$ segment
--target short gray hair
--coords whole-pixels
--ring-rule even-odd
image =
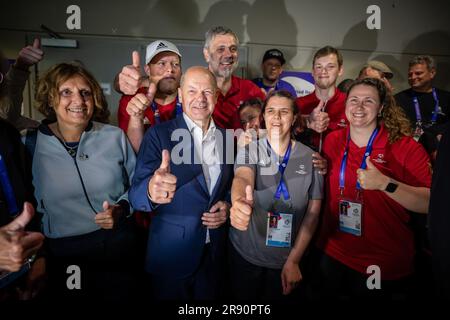
[[[210,43],[215,36],[220,35],[231,35],[236,39],[237,45],[239,45],[239,41],[238,37],[230,28],[222,26],[217,26],[210,28],[205,34],[205,39],[204,48],[208,50]]]
[[[415,65],[420,64],[424,64],[426,65],[428,70],[430,71],[434,69],[435,70],[436,70],[436,66],[435,61],[432,56],[426,55],[417,55],[419,56],[415,56],[412,60],[409,61],[409,68],[410,68]]]

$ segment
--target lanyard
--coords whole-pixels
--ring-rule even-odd
[[[16,199],[14,193],[13,188],[11,184],[3,157],[4,156],[0,155],[0,181],[2,189],[3,189],[6,200],[10,215],[15,216],[19,211],[17,205]]]
[[[349,147],[350,135],[350,131],[347,138],[347,140],[346,147],[344,153],[343,158],[341,163],[339,179],[339,188],[341,191],[341,195],[343,192],[344,187],[345,189],[345,173],[348,155]],[[366,169],[366,158],[371,154],[373,146],[373,143],[378,133],[379,129],[377,126],[373,132],[368,142],[360,167],[362,169]],[[359,192],[361,189],[359,182],[357,182],[356,187]]]
[[[288,147],[283,158],[283,161],[279,164],[279,168],[278,169],[281,175],[279,184],[278,185],[276,192],[274,196],[276,199],[280,199],[282,193],[285,200],[291,199],[286,185],[283,179],[284,175],[284,172],[287,166],[290,156],[292,143],[290,142]],[[268,150],[272,149],[270,144],[268,140],[267,139]]]
[[[161,122],[161,120],[158,108],[155,102],[153,101],[151,105],[152,110],[154,115],[155,123],[156,124],[162,123]],[[174,116],[176,116],[182,113],[182,106],[179,100],[177,95],[176,102],[176,107],[174,111]]]
[[[432,94],[435,101],[435,106],[434,113],[433,111],[431,122],[433,126],[436,123],[439,111],[439,101],[435,88],[432,88]],[[416,120],[417,124],[422,122],[422,118],[420,110],[420,108],[417,96],[414,93],[413,100],[416,116]]]

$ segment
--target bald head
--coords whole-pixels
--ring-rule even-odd
[[[214,86],[217,90],[217,84],[216,80],[214,76],[207,68],[200,66],[195,66],[188,68],[186,72],[182,75],[180,83],[180,87],[183,87],[183,84],[188,80],[192,78],[205,77],[209,78],[209,82],[210,81],[212,86]]]
[[[207,122],[209,122],[217,100],[217,85],[215,77],[209,70],[204,67],[199,66],[195,66],[188,69],[183,75],[181,79],[179,91],[179,98],[183,106],[183,112],[192,120],[197,123],[202,123],[202,127]]]

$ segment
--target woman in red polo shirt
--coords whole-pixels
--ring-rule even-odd
[[[350,127],[330,133],[324,142],[323,151],[329,163],[329,174],[326,185],[326,202],[322,225],[317,244],[321,251],[315,279],[317,292],[320,297],[390,297],[394,294],[406,292],[413,269],[414,246],[413,233],[408,224],[410,217],[408,211],[427,213],[430,193],[431,171],[429,159],[425,150],[410,137],[411,130],[405,117],[386,90],[384,84],[376,79],[367,78],[355,81],[349,89],[346,104],[346,115]]]

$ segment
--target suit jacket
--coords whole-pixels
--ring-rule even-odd
[[[183,116],[180,115],[174,119],[150,128],[145,135],[138,154],[135,173],[129,193],[129,198],[133,207],[137,210],[155,212],[150,226],[146,260],[146,271],[153,274],[182,278],[192,275],[199,266],[202,256],[205,243],[207,229],[203,226],[201,218],[203,213],[208,211],[217,201],[229,199],[229,195],[233,173],[233,164],[226,164],[226,155],[225,130],[217,127],[216,134],[216,141],[221,161],[221,172],[211,196],[209,193],[201,164],[194,164],[194,143]],[[154,205],[147,196],[148,184],[154,173],[160,167],[163,149],[168,149],[171,155],[170,173],[177,177],[176,193],[170,204]],[[216,229],[210,229],[211,247],[213,259],[223,259],[227,233],[227,223]],[[172,156],[175,152],[189,161],[175,164]],[[183,129],[184,139],[172,141],[172,135],[176,136],[179,131],[173,132],[177,129]]]

